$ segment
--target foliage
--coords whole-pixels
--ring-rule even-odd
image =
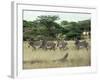
[[[68,22],[67,20],[61,21],[62,22],[58,23],[59,18],[60,20],[59,16],[55,16],[54,14],[54,16],[48,15],[45,16],[39,16],[35,19],[37,20],[31,21],[27,21],[23,20],[23,34],[24,32],[23,39],[26,40],[32,38],[36,40],[42,39],[53,40],[62,39],[66,39],[68,40],[77,38],[77,37],[81,39],[81,36],[84,31],[86,31],[90,32],[91,28],[90,29],[91,21],[89,20],[85,20],[77,22]]]

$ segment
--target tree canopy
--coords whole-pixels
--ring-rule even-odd
[[[58,23],[58,20],[60,20],[59,16],[53,15],[55,16],[48,15],[44,15],[46,16],[37,16],[36,20],[32,21],[29,21],[23,20],[23,32],[24,34],[23,39],[26,40],[30,38],[37,39],[35,40],[44,39],[52,40],[63,39],[68,39],[66,40],[75,39],[73,38],[77,37],[81,38],[82,33],[85,31],[86,31],[90,32],[91,28],[90,25],[91,27],[91,21],[89,20],[85,20],[77,22],[68,22],[67,19]]]

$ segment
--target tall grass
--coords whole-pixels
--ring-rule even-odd
[[[55,51],[51,50],[47,50],[39,49],[33,50],[33,49],[32,47],[28,47],[29,44],[26,42],[24,42],[23,47],[23,67],[24,69],[28,69],[43,68],[49,68],[64,67],[75,67],[86,66],[90,66],[91,64],[91,56],[90,47],[88,51],[84,48],[79,50],[76,49],[74,43],[74,41],[68,41],[68,49],[66,50],[59,50],[58,47]],[[60,58],[64,58],[62,57],[67,53],[68,53],[68,57],[63,61],[59,61]]]

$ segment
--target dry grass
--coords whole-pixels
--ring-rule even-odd
[[[91,64],[91,57],[90,59],[91,53],[89,48],[88,52],[86,49],[82,49],[78,50],[76,49],[73,41],[68,41],[68,48],[70,48],[66,50],[62,50],[56,49],[55,51],[51,50],[47,50],[47,51],[41,49],[33,50],[32,52],[32,47],[28,48],[28,43],[26,42],[24,42],[23,49],[24,47],[23,58],[23,68],[25,69],[29,69],[44,68],[49,68],[64,67],[73,67],[86,66],[90,66]],[[67,53],[69,54],[67,58],[63,61],[59,61],[60,58],[64,58],[62,57]]]

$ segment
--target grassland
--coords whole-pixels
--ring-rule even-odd
[[[87,50],[83,48],[83,49],[78,50],[75,48],[74,41],[68,41],[68,49],[66,50],[62,50],[56,49],[55,51],[51,50],[45,50],[47,51],[40,49],[34,50],[33,51],[31,46],[29,49],[28,45],[30,45],[26,42],[24,42],[23,47],[23,69],[29,69],[44,68],[50,68],[65,67],[75,67],[86,66],[90,66],[91,64],[91,54],[90,50],[91,52],[90,47],[88,51]],[[63,56],[67,53],[68,53],[68,57],[63,61],[58,60],[64,57]]]

